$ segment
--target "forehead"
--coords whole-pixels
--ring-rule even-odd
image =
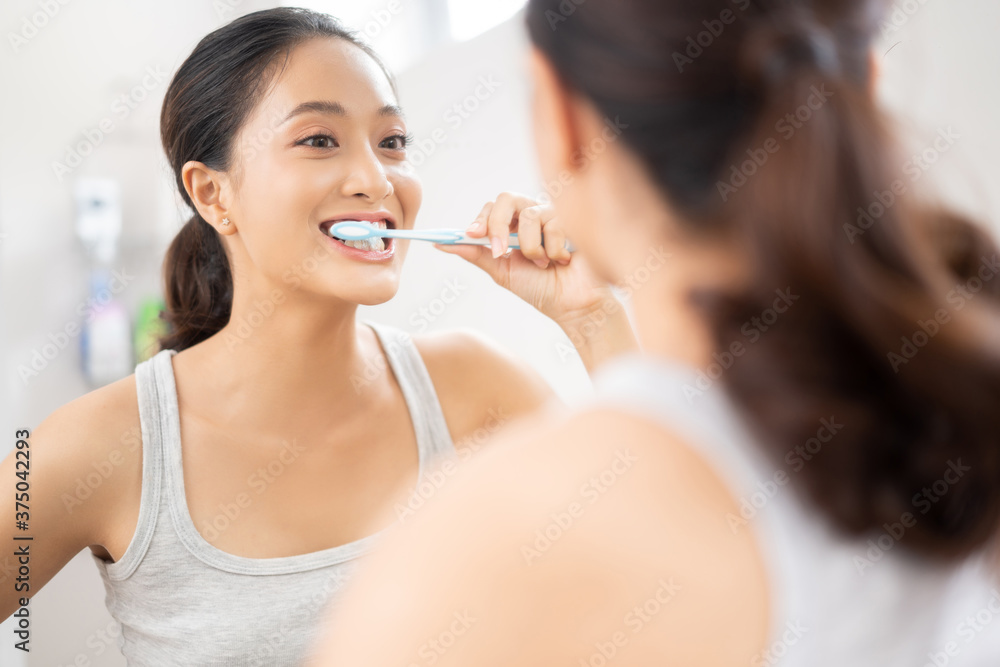
[[[386,106],[396,104],[396,97],[386,75],[378,64],[358,46],[340,38],[315,38],[302,43],[293,49],[258,111],[270,116],[279,114],[283,117],[298,104],[314,100],[324,100],[341,104],[349,114],[366,115]]]

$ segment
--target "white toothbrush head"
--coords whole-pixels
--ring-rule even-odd
[[[349,220],[339,222],[331,226],[327,231],[328,235],[343,241],[357,241],[380,237],[383,230],[372,223],[367,221],[359,221]]]

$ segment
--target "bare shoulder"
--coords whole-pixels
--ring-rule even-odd
[[[378,638],[364,634],[363,624],[388,613],[392,631],[405,633],[404,649],[413,650],[459,609],[478,619],[476,630],[441,658],[439,665],[589,663],[590,651],[628,651],[629,664],[749,665],[766,643],[769,599],[764,564],[751,532],[732,533],[724,517],[738,511],[734,498],[711,466],[689,445],[654,422],[608,409],[596,409],[561,420],[524,420],[503,437],[503,441],[473,460],[409,524],[395,534],[362,575],[351,599],[352,616],[330,644],[346,642],[341,648],[330,648],[326,664],[345,664],[371,650]],[[365,664],[386,665],[406,657],[389,653]],[[380,599],[377,590],[394,590],[393,600]]]
[[[46,497],[54,499],[62,512],[82,528],[86,528],[94,541],[128,541],[135,523],[119,531],[115,526],[123,515],[137,514],[141,489],[142,443],[135,379],[133,375],[79,397],[54,411],[31,433],[32,458],[37,460],[39,493],[46,487]]]
[[[460,441],[487,422],[503,422],[535,411],[544,405],[553,395],[550,385],[529,365],[480,334],[471,330],[461,329],[415,337],[414,342],[428,370],[436,391],[454,440]]]
[[[62,406],[51,413],[33,432],[32,437],[36,439],[64,443],[58,446],[62,453],[71,457],[81,455],[91,459],[94,454],[109,453],[132,436],[139,437],[139,416],[135,377],[131,375],[118,381],[90,392]]]

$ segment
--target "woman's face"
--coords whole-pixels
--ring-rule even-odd
[[[240,285],[250,285],[245,292],[256,296],[274,290],[337,298],[347,303],[370,305],[387,301],[396,293],[407,243],[385,239],[385,249],[356,249],[330,237],[323,231],[339,219],[383,221],[391,228],[412,229],[422,196],[421,187],[406,159],[406,125],[389,82],[378,64],[356,46],[342,39],[316,38],[295,47],[270,88],[241,131],[234,148],[234,162],[229,172],[231,201],[226,203],[236,232],[227,237],[239,297]]]

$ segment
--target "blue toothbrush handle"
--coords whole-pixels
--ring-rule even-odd
[[[492,243],[488,237],[474,238],[460,232],[417,232],[421,234],[434,235],[436,239],[427,238],[417,240],[428,240],[443,245],[472,245],[489,247]],[[520,249],[519,239],[517,233],[513,233],[508,236],[508,247],[511,249]],[[566,242],[566,248],[570,253],[575,252],[575,249],[570,242]],[[541,241],[544,243],[544,234]]]
[[[515,249],[520,249],[519,241],[518,241],[516,233],[509,235],[509,247]],[[564,242],[564,247],[568,252],[572,253],[576,252],[576,247],[568,240]],[[541,241],[544,245],[544,234],[541,234]]]
[[[422,241],[435,243],[443,245],[473,245],[490,247],[491,243],[489,238],[474,238],[456,229],[415,230],[378,229],[358,221],[345,221],[334,224],[327,232],[335,238],[347,241],[353,240],[357,241],[380,237]],[[508,236],[507,244],[510,249],[520,249],[520,245],[517,232]],[[568,241],[564,246],[570,253],[575,252],[575,248]]]

